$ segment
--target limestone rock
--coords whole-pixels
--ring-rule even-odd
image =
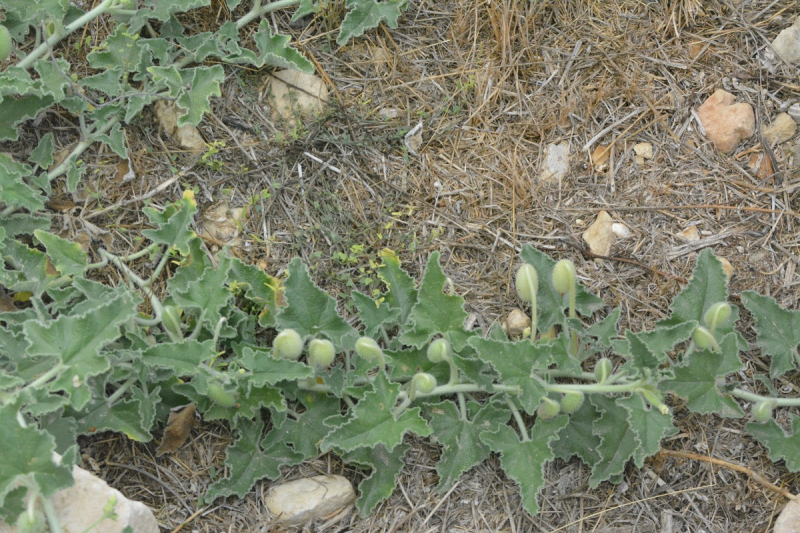
[[[794,169],[800,169],[800,143],[798,143],[793,145],[791,149],[792,165]]]
[[[764,139],[768,144],[773,146],[784,142],[790,139],[797,131],[797,124],[788,113],[780,113],[769,125],[763,128],[762,133]]]
[[[614,234],[612,229],[613,221],[612,217],[605,211],[600,211],[595,221],[582,235],[583,239],[589,246],[592,253],[599,255],[608,256],[610,253],[612,245],[614,241]],[[598,262],[602,260],[596,259]]]
[[[145,504],[129,500],[118,491],[112,488],[102,480],[82,468],[75,466],[73,470],[74,485],[56,492],[51,498],[59,524],[64,533],[80,533],[94,525],[93,531],[108,533],[121,533],[128,525],[137,533],[159,533],[158,524],[152,512]],[[117,515],[117,521],[106,519],[101,522],[95,523],[103,514],[103,509],[111,497],[116,497],[115,511]],[[16,528],[12,528],[0,521],[0,532],[16,533]]]
[[[800,104],[796,103],[790,106],[788,110],[788,113],[793,120],[797,123],[800,124]]]
[[[687,242],[697,242],[700,238],[700,234],[698,229],[696,225],[692,225],[677,234],[678,238]]]
[[[795,21],[793,25],[781,31],[772,43],[772,47],[782,59],[791,64],[800,64],[800,15]]]
[[[543,167],[540,175],[540,179],[545,182],[556,181],[560,183],[561,179],[565,176],[569,168],[569,159],[570,147],[569,142],[564,142],[557,144],[554,143],[547,146],[545,150]]]
[[[613,223],[611,226],[612,232],[615,237],[620,239],[624,239],[630,237],[631,233],[629,229],[625,224],[619,223]]]
[[[790,500],[783,510],[776,521],[774,527],[774,533],[800,533],[800,499]]]
[[[271,488],[265,498],[265,503],[270,512],[276,517],[276,522],[285,527],[295,527],[303,525],[330,514],[352,503],[355,499],[355,493],[353,487],[347,479],[341,476],[331,475],[322,475],[284,483]]]
[[[168,135],[172,137],[184,148],[190,151],[197,153],[203,152],[206,148],[206,144],[199,131],[195,126],[188,124],[179,127],[177,123],[179,116],[179,111],[174,102],[169,102],[162,100],[155,102],[155,113],[160,125]]]
[[[638,143],[633,147],[635,155],[634,157],[637,164],[643,164],[646,159],[653,159],[653,148],[651,144],[646,142],[641,142],[643,143]]]
[[[701,105],[697,112],[707,137],[720,152],[731,153],[741,141],[752,136],[755,130],[755,117],[752,107],[746,103],[734,103],[735,96],[721,89],[719,89]]]
[[[525,329],[531,326],[531,320],[529,316],[520,309],[513,309],[508,315],[502,325],[503,328],[510,339],[517,339],[521,338]]]
[[[291,69],[274,72],[269,83],[269,98],[273,109],[273,113],[288,121],[294,120],[299,117],[306,118],[312,118],[322,112],[328,100],[328,89],[322,79],[312,74],[307,74]]]

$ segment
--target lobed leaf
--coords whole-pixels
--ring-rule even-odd
[[[797,349],[800,342],[800,311],[782,309],[773,298],[750,291],[742,291],[741,300],[745,307],[754,317],[757,343],[764,353],[771,357],[770,372],[770,378],[777,378],[798,367],[800,356]]]
[[[800,415],[791,414],[791,433],[787,434],[772,418],[764,424],[750,422],[745,425],[745,430],[769,450],[769,457],[774,462],[784,460],[788,469],[792,472],[800,472]]]
[[[345,45],[351,38],[363,35],[365,31],[376,27],[382,22],[386,22],[390,28],[396,29],[399,16],[408,8],[408,0],[347,0],[345,4],[348,12],[341,24],[337,44],[341,46]]]

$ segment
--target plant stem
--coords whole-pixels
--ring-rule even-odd
[[[505,395],[505,398],[508,405],[513,414],[519,430],[522,442],[529,442],[531,439],[527,429],[522,418],[521,414],[514,403],[508,395]]]
[[[731,395],[747,401],[758,403],[765,400],[775,400],[777,406],[800,406],[800,398],[775,398],[761,395],[737,388],[730,392]]]

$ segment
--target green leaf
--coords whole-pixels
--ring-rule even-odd
[[[233,290],[233,286],[244,288],[244,296],[251,302],[261,307],[259,314],[259,325],[263,327],[274,326],[279,307],[279,301],[282,289],[280,280],[267,274],[254,265],[248,265],[235,258],[230,258],[229,280]]]
[[[359,483],[359,496],[356,502],[360,517],[365,518],[371,514],[377,505],[388,498],[394,491],[397,484],[397,480],[405,464],[403,458],[411,446],[407,444],[398,445],[391,452],[384,446],[380,444],[374,447],[361,448],[345,454],[341,457],[347,462],[371,468],[371,474]]]
[[[37,297],[41,296],[45,291],[52,287],[61,285],[60,276],[56,273],[49,271],[47,258],[45,254],[37,250],[29,248],[16,240],[4,239],[3,258],[7,265],[11,266],[13,270],[0,266],[0,283],[13,292],[28,292]]]
[[[221,311],[233,296],[227,285],[230,260],[223,254],[218,267],[209,266],[205,268],[201,277],[190,284],[186,290],[173,290],[172,296],[175,303],[185,310],[196,309],[203,313],[203,320],[209,330],[213,332],[221,317]]]
[[[125,134],[120,123],[116,123],[108,133],[96,135],[94,136],[95,140],[102,142],[106,145],[117,155],[122,159],[127,160],[128,156]]]
[[[46,230],[50,229],[51,223],[50,217],[45,215],[33,215],[25,213],[16,213],[12,215],[4,217],[0,217],[0,227],[4,230],[6,235],[10,237],[15,237],[22,234],[32,234],[36,229]],[[0,235],[0,243],[4,237]],[[3,248],[0,245],[0,250]]]
[[[420,407],[408,409],[396,417],[391,411],[397,402],[400,385],[389,382],[384,373],[380,372],[375,378],[370,391],[366,393],[356,406],[350,410],[350,416],[343,424],[338,416],[326,421],[327,426],[337,425],[323,440],[320,447],[323,452],[335,448],[347,452],[363,446],[371,447],[382,443],[390,452],[402,442],[404,435],[410,431],[424,437],[430,435],[432,429],[420,415]]]
[[[534,266],[537,272],[539,281],[537,295],[539,313],[538,332],[548,332],[553,326],[562,324],[564,320],[565,298],[555,290],[552,284],[552,273],[556,262],[545,254],[526,244],[522,248],[520,256],[524,261]],[[576,295],[576,311],[582,315],[588,316],[603,308],[605,304],[599,297],[587,291],[578,283]]]
[[[64,276],[70,276],[81,275],[86,271],[88,263],[87,255],[79,244],[61,238],[55,235],[42,230],[35,230],[34,235],[45,247],[48,255],[51,259],[56,269]]]
[[[33,26],[38,28],[42,22],[52,20],[61,22],[67,12],[69,5],[69,0],[3,0],[3,6],[10,12],[18,16],[20,20],[24,21]]]
[[[302,454],[296,452],[271,433],[262,439],[263,422],[246,419],[240,419],[237,424],[238,438],[235,443],[227,448],[225,463],[230,474],[225,478],[219,479],[209,486],[204,498],[207,503],[211,503],[217,498],[234,494],[242,498],[250,491],[257,481],[266,478],[273,480],[280,477],[280,467],[297,464],[303,460]]]
[[[44,209],[45,196],[25,182],[23,178],[30,176],[33,170],[29,165],[18,163],[5,154],[0,154],[0,202],[10,207],[18,206],[26,209],[32,213]],[[0,129],[2,129],[3,120],[0,116]],[[0,105],[0,115],[2,112],[2,108],[3,101]]]
[[[314,393],[306,391],[299,391],[297,401],[305,408],[301,413],[297,413],[291,418],[287,417],[278,423],[273,415],[272,420],[275,426],[276,437],[293,446],[295,450],[303,455],[304,460],[317,456],[319,445],[330,430],[323,422],[326,418],[337,415],[341,412],[340,400],[326,394]]]
[[[617,307],[607,316],[602,320],[596,322],[584,330],[585,335],[596,337],[600,345],[606,348],[611,347],[612,338],[618,335],[618,324],[621,313],[621,309]]]
[[[149,19],[153,19],[163,22],[168,22],[174,13],[187,12],[194,9],[210,5],[210,0],[144,0],[141,5],[140,9],[134,14],[130,21],[130,32],[137,32]]]
[[[735,335],[728,334],[719,343],[721,352],[713,352],[706,350],[700,350],[693,352],[683,364],[673,367],[674,373],[674,378],[663,381],[658,385],[662,391],[674,391],[678,396],[687,399],[687,406],[691,411],[702,414],[716,413],[723,417],[740,418],[743,413],[737,402],[729,396],[722,393],[717,386],[717,378],[742,369],[743,365],[738,357]]]
[[[139,70],[144,49],[138,42],[138,36],[132,32],[123,24],[118,24],[113,33],[104,40],[98,48],[87,55],[87,59],[91,67],[98,70],[115,69],[121,68],[126,72],[133,72]]]
[[[321,335],[331,340],[338,348],[352,349],[356,340],[359,336],[357,331],[344,320],[337,312],[337,301],[315,285],[311,279],[306,268],[298,257],[291,261],[288,267],[289,276],[285,284],[285,291],[287,306],[278,314],[277,323],[281,329],[291,328],[298,332],[303,338],[308,336],[317,337]]]
[[[544,423],[538,419],[532,429],[532,440],[521,442],[517,432],[509,426],[505,425],[493,432],[485,431],[480,434],[481,440],[485,443],[495,452],[500,454],[501,465],[506,474],[520,486],[520,492],[523,506],[531,515],[535,515],[539,508],[537,496],[544,484],[544,466],[546,462],[551,460],[555,457],[548,443],[556,437],[550,429],[560,429],[567,425],[568,417],[563,415]],[[548,431],[539,431],[539,427],[548,426]]]
[[[354,290],[350,295],[358,310],[359,319],[365,325],[364,334],[370,337],[378,337],[382,327],[390,329],[391,325],[396,324],[400,315],[400,309],[396,308],[385,302],[381,303],[358,291]]]
[[[480,433],[484,431],[494,432],[498,430],[499,426],[506,423],[510,416],[509,410],[500,406],[497,402],[488,402],[482,405],[475,402],[467,402],[468,417],[462,418],[458,408],[452,400],[426,406],[426,412],[430,413],[430,424],[433,429],[432,438],[444,447],[436,469],[440,479],[436,491],[441,494],[448,491],[461,476],[465,472],[489,457],[490,449],[480,438]]]
[[[47,323],[29,321],[24,324],[23,328],[26,337],[31,345],[28,352],[29,356],[53,356],[66,367],[50,386],[51,390],[62,390],[73,396],[79,389],[88,390],[85,383],[88,378],[104,372],[110,368],[110,361],[99,353],[99,349],[120,337],[120,326],[136,315],[137,302],[132,295],[124,294],[101,304],[81,316],[61,316]],[[72,404],[79,410],[83,405]]]
[[[349,10],[341,24],[337,44],[341,46],[345,45],[351,38],[363,35],[365,31],[376,27],[382,22],[386,22],[390,28],[397,29],[398,19],[408,6],[408,0],[347,0],[345,6]]]
[[[260,64],[254,65],[259,67],[265,65],[269,65],[284,68],[298,70],[307,74],[314,74],[314,65],[295,49],[289,46],[291,38],[288,36],[277,34],[272,34],[270,23],[267,19],[263,19],[259,25],[258,31],[253,36],[260,54]]]
[[[771,357],[770,378],[776,378],[796,368],[800,359],[797,348],[800,343],[800,311],[782,309],[773,298],[750,291],[743,291],[741,295],[741,300],[744,306],[754,317],[758,345],[765,353]]]
[[[189,243],[196,235],[189,227],[197,210],[196,203],[184,197],[177,210],[173,209],[166,216],[155,209],[150,207],[145,207],[141,210],[150,218],[151,222],[158,224],[158,229],[142,229],[142,234],[154,242],[165,244],[170,248],[175,247],[184,257],[190,253]]]
[[[85,435],[98,431],[112,431],[122,433],[130,439],[140,442],[148,442],[153,439],[150,430],[154,421],[156,405],[160,400],[160,387],[156,387],[149,395],[137,388],[132,389],[133,399],[120,400],[110,405],[105,397],[94,398],[83,408],[78,412],[67,412],[76,419],[78,432]]]
[[[200,123],[205,112],[211,112],[210,103],[211,96],[221,96],[220,85],[224,79],[224,69],[219,64],[212,67],[196,67],[187,70],[192,73],[189,89],[184,91],[176,100],[176,105],[187,112],[176,119],[179,128],[189,124],[196,126]]]
[[[769,457],[774,462],[784,460],[788,469],[792,472],[800,472],[800,416],[791,413],[791,434],[787,435],[774,419],[770,419],[764,424],[748,422],[744,429],[769,450]]]
[[[634,457],[640,444],[636,433],[628,422],[629,411],[612,398],[599,395],[591,395],[590,400],[602,414],[600,418],[594,421],[592,433],[599,437],[601,442],[597,449],[600,459],[592,467],[592,473],[589,481],[591,488],[595,488],[602,482],[622,474],[627,461]]]
[[[412,309],[417,301],[417,292],[413,278],[406,273],[401,267],[401,264],[395,252],[385,249],[379,252],[382,262],[377,271],[379,278],[383,281],[387,288],[385,295],[386,303],[400,309],[400,324],[405,324]]]
[[[638,393],[625,398],[618,398],[615,403],[628,411],[628,422],[639,444],[634,454],[634,462],[638,467],[642,467],[646,458],[658,453],[661,448],[661,440],[678,432],[677,428],[673,425],[671,414],[663,414],[657,409],[648,406]]]
[[[559,439],[550,443],[556,457],[566,461],[573,456],[577,456],[591,467],[601,460],[597,451],[600,444],[600,438],[593,433],[593,423],[599,418],[600,413],[590,401],[585,401],[577,411],[569,416],[569,423],[558,433]]]
[[[443,272],[439,263],[439,252],[433,252],[430,257],[418,294],[418,299],[411,311],[407,322],[400,337],[401,342],[419,348],[426,344],[435,334],[445,334],[451,331],[462,331],[464,322],[468,315],[464,308],[464,299],[460,296],[444,294],[443,290],[447,279]]]
[[[48,168],[54,161],[53,152],[54,154],[54,136],[52,132],[47,132],[39,141],[38,145],[30,154],[29,161],[43,169]]]
[[[0,405],[0,425],[3,429],[3,451],[0,455],[0,508],[3,507],[6,495],[13,489],[17,482],[26,479],[31,483],[47,498],[60,489],[73,485],[71,469],[68,465],[54,464],[52,455],[55,450],[55,440],[51,435],[31,425],[25,427],[21,426],[17,418],[17,407],[12,404]]]
[[[172,343],[168,342],[159,343],[148,348],[142,353],[142,362],[150,368],[165,368],[170,370],[177,376],[193,376],[201,363],[210,359],[217,353],[212,339],[201,342],[193,339],[189,339],[183,342]]]
[[[656,370],[667,361],[667,353],[678,343],[689,339],[697,325],[694,320],[675,325],[657,327],[653,330],[634,333],[628,330],[624,340],[615,341],[612,343],[617,353],[626,357],[629,362],[623,367],[634,375],[640,375],[647,370],[652,371]]]
[[[240,363],[245,368],[253,372],[250,380],[254,386],[273,385],[281,381],[294,381],[301,379],[314,377],[314,370],[304,363],[282,359],[272,357],[271,350],[259,349],[254,349],[250,347],[244,347]]]
[[[98,74],[84,77],[77,81],[79,85],[93,90],[99,91],[111,97],[117,97],[124,93],[125,89],[127,88],[127,84],[122,82],[122,78],[125,73],[121,67],[110,68]]]
[[[68,73],[71,65],[64,59],[59,58],[54,61],[53,59],[40,60],[35,63],[34,68],[39,75],[40,87],[41,94],[48,96],[52,96],[56,101],[61,101],[66,95],[64,91],[70,87],[70,81],[65,77],[63,73]]]
[[[519,386],[522,392],[518,398],[524,410],[531,415],[535,413],[542,400],[547,395],[545,384],[537,374],[536,370],[545,370],[552,362],[549,344],[531,345],[530,340],[510,341],[498,341],[474,337],[468,342],[476,351],[480,359],[491,364],[501,376],[501,380],[504,385]]]

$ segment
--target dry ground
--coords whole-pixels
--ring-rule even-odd
[[[623,325],[638,330],[665,316],[670,301],[690,275],[698,249],[708,247],[734,264],[732,292],[755,288],[793,309],[798,304],[798,169],[790,163],[788,144],[773,147],[780,175],[764,180],[750,172],[744,159],[720,154],[696,131],[691,114],[716,88],[725,88],[753,106],[760,122],[768,123],[784,106],[800,99],[799,72],[784,65],[771,75],[759,63],[768,43],[800,13],[794,0],[618,0],[482,1],[412,0],[396,31],[381,27],[339,49],[335,44],[335,21],[342,15],[343,1],[299,25],[289,24],[290,13],[275,13],[274,24],[293,39],[331,85],[333,101],[324,117],[300,126],[273,122],[262,94],[270,73],[230,69],[223,93],[200,128],[207,141],[225,143],[209,163],[184,152],[158,129],[151,111],[126,128],[137,179],[122,186],[103,179],[85,181],[101,195],[68,212],[79,228],[81,217],[109,230],[120,253],[128,246],[117,228],[141,228],[140,204],[91,216],[112,203],[148,193],[172,175],[171,166],[188,172],[152,199],[158,205],[179,198],[184,187],[197,187],[202,209],[225,200],[233,207],[251,205],[238,255],[279,275],[292,256],[301,255],[318,283],[340,296],[376,278],[369,263],[384,246],[395,250],[415,277],[433,250],[441,251],[444,269],[466,299],[479,327],[486,327],[520,304],[509,286],[524,242],[576,263],[582,281],[610,305],[623,307]],[[622,485],[588,489],[589,471],[577,461],[550,463],[537,517],[523,512],[516,486],[501,473],[496,457],[468,473],[447,496],[435,494],[437,446],[416,441],[394,496],[365,521],[350,512],[312,531],[380,531],[765,532],[785,501],[745,475],[699,461],[656,456],[641,469],[628,469]],[[229,435],[224,426],[203,424],[179,453],[155,459],[155,443],[140,445],[111,434],[82,441],[85,463],[129,496],[151,504],[164,531],[271,531],[261,498],[270,483],[259,484],[249,497],[198,509],[197,498],[222,463]],[[678,407],[675,420],[681,432],[664,443],[664,449],[691,451],[745,466],[796,493],[800,480],[767,458],[765,449],[740,432],[744,422],[693,415]],[[601,209],[627,225],[634,235],[615,244],[611,259],[598,266],[582,249],[580,234]],[[559,184],[537,179],[545,145],[566,140],[572,145],[571,170]],[[341,464],[335,456],[328,455],[284,472],[284,480],[321,472],[340,473],[357,482],[363,474]],[[217,1],[190,21],[201,31],[229,16]],[[599,144],[614,144],[610,170],[593,170],[589,153]],[[405,150],[402,135],[421,121],[424,139],[416,155]],[[76,128],[64,118],[49,118],[63,146],[74,140]],[[700,246],[687,246],[674,235],[694,223],[704,233]],[[656,156],[642,165],[633,161],[632,144],[651,142]],[[109,155],[95,152],[82,157],[100,175],[111,166]],[[767,366],[756,354],[748,354],[744,382]],[[776,384],[787,391],[798,390],[797,374]],[[741,152],[759,144],[755,137],[738,148]]]

